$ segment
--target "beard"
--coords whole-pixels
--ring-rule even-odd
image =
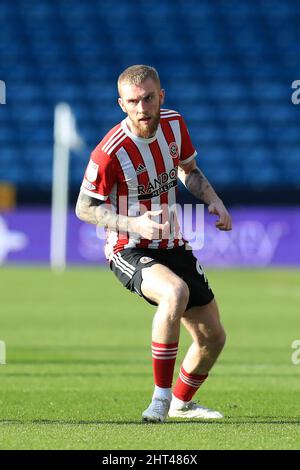
[[[159,108],[156,114],[150,116],[146,115],[145,117],[151,117],[151,119],[149,122],[145,121],[135,120],[134,122],[131,118],[130,120],[137,133],[138,136],[142,138],[148,138],[153,137],[157,130],[159,125],[160,119],[160,108]]]

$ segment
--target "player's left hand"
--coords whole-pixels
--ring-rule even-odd
[[[208,206],[208,210],[210,214],[214,214],[219,216],[219,219],[215,222],[216,227],[220,230],[227,231],[232,230],[232,220],[226,208],[221,200],[219,200],[212,203]]]

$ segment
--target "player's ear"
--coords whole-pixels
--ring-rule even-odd
[[[121,108],[122,109],[124,113],[128,113],[127,112],[124,106],[122,98],[119,97],[118,99],[118,103]]]
[[[159,93],[160,103],[161,106],[164,102],[165,98],[165,90],[163,89],[161,89]]]

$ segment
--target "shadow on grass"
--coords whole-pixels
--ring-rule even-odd
[[[175,425],[190,425],[201,424],[217,426],[228,425],[255,425],[259,424],[274,425],[291,425],[300,426],[300,418],[292,418],[288,419],[283,417],[277,417],[277,418],[265,416],[259,417],[258,416],[252,417],[244,417],[238,418],[226,418],[222,420],[188,419],[173,419],[163,423],[149,423],[138,420],[77,420],[79,421],[71,420],[48,420],[44,419],[28,420],[20,420],[0,419],[0,425],[72,425],[76,426],[81,425],[87,426],[92,425],[114,425],[119,426],[136,425],[141,426],[162,425],[166,426]]]

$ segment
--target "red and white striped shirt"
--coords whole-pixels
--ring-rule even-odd
[[[178,179],[177,174],[179,162],[184,165],[194,159],[197,154],[193,145],[183,118],[178,112],[161,108],[160,117],[160,122],[155,136],[146,139],[136,136],[129,131],[125,119],[111,130],[107,134],[92,153],[80,191],[91,197],[104,201],[108,201],[111,205],[111,209],[122,215],[133,217],[141,215],[147,210],[151,211],[163,209],[163,214],[153,219],[160,223],[170,220],[170,233],[167,239],[146,240],[137,234],[121,234],[108,230],[105,252],[108,259],[114,254],[124,249],[130,248],[169,249],[185,244],[176,218],[176,199]]]

